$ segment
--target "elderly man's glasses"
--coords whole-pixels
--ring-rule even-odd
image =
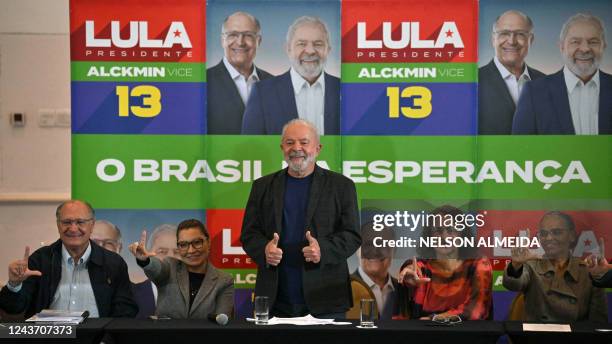
[[[191,246],[195,249],[197,250],[202,248],[204,244],[204,239],[195,239],[197,240],[189,241],[181,241],[177,242],[177,247],[179,251],[186,251],[190,248],[188,247]]]
[[[522,30],[514,30],[516,31],[508,30],[502,30],[498,31],[495,31],[494,34],[496,34],[499,39],[503,40],[507,40],[513,37],[513,36],[518,40],[524,41],[528,39],[531,35],[532,34],[528,31]]]
[[[93,219],[91,218],[89,219],[67,219],[59,220],[58,222],[64,227],[69,227],[73,224],[77,225],[79,227],[83,227],[90,223]]]
[[[258,36],[259,36],[256,32],[248,31],[241,32],[237,31],[230,31],[228,32],[221,33],[225,38],[227,41],[232,42],[237,40],[241,37],[248,41],[255,41]]]
[[[558,237],[562,236],[565,232],[567,230],[560,228],[553,228],[555,229],[547,230],[542,229],[538,230],[537,234],[539,238],[544,238],[549,236],[550,235],[553,237]]]

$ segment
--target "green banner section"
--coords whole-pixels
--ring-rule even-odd
[[[144,135],[72,135],[72,189],[73,197],[90,201],[97,208],[168,209],[244,209],[253,179],[278,170],[282,167],[283,157],[280,148],[280,136]],[[340,170],[340,137],[322,137],[323,150],[320,156],[332,170]]]
[[[603,206],[612,198],[612,136],[470,136],[450,137],[436,136],[394,137],[326,136],[322,138],[323,147],[319,160],[322,165],[350,177],[355,182],[360,199],[439,200],[519,200],[564,200],[581,210],[589,206],[580,206],[582,200]],[[223,209],[244,209],[252,180],[281,168],[283,161],[279,136],[115,135],[73,135],[73,197],[89,200],[98,208]]]
[[[141,62],[122,62],[114,61],[110,62],[74,61],[71,64],[71,75],[72,81],[105,81],[128,82],[206,82],[206,63],[163,63]]]
[[[234,289],[254,289],[255,287],[256,278],[257,270],[255,269],[224,269],[222,270],[230,274],[234,277]]]
[[[504,287],[502,283],[503,283],[503,277],[504,273],[503,269],[502,271],[493,270],[492,273],[493,289],[491,290],[496,291],[510,291]]]
[[[424,82],[431,83],[435,82],[458,83],[472,83],[478,81],[478,67],[476,63],[343,63],[341,67],[342,82],[351,83],[420,83]]]

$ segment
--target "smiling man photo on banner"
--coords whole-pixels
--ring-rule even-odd
[[[316,160],[322,147],[316,127],[303,119],[293,119],[282,130],[281,150],[289,167],[258,179],[253,184],[245,211],[240,239],[245,251],[258,266],[255,296],[269,296],[271,315],[283,317],[303,316],[309,314],[322,318],[345,318],[345,313],[352,305],[352,299],[347,259],[360,247],[359,218],[355,185],[348,177],[316,166]]]
[[[290,70],[283,74],[263,81],[254,85],[245,110],[242,127],[242,134],[280,134],[284,124],[293,119],[299,118],[307,120],[313,124],[321,135],[339,135],[340,97],[340,79],[325,72],[327,58],[331,49],[329,31],[326,24],[319,18],[307,16],[303,16],[296,19],[288,29],[286,40],[286,52],[291,64]]]
[[[491,41],[495,54],[494,58],[486,65],[479,69],[479,85],[478,132],[482,135],[510,135],[512,130],[512,123],[518,99],[524,84],[530,81],[545,76],[542,72],[528,66],[525,61],[530,48],[534,41],[534,25],[532,19],[524,13],[514,10],[510,10],[501,14],[494,23],[491,35]]]
[[[61,203],[56,210],[56,220],[60,239],[51,245],[42,247],[30,254],[29,246],[25,248],[25,253],[22,259],[11,262],[9,266],[9,282],[0,292],[0,307],[10,314],[24,312],[27,318],[45,309],[68,311],[88,311],[91,317],[134,317],[139,309],[133,298],[126,263],[118,254],[94,244],[90,239],[95,222],[95,212],[89,203],[77,200],[72,200]]]
[[[221,42],[224,54],[223,60],[213,67],[207,70],[207,134],[240,134],[245,107],[250,91],[256,82],[272,77],[269,73],[255,66],[254,61],[258,49],[262,40],[261,26],[259,20],[251,14],[244,12],[236,12],[225,18],[222,25]]]
[[[513,124],[512,134],[536,134],[597,135],[612,134],[612,75],[603,72],[599,68],[605,50],[607,46],[604,25],[601,19],[589,14],[578,13],[567,20],[561,29],[559,46],[565,65],[563,69],[554,74],[526,84],[519,100]]]

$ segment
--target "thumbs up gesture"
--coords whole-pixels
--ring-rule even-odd
[[[147,234],[146,230],[143,230],[141,234],[140,241],[130,244],[129,247],[130,252],[135,256],[137,260],[146,261],[149,257],[157,255],[155,252],[150,252],[146,250],[146,246]]]
[[[302,249],[306,262],[319,263],[321,256],[320,247],[317,240],[312,236],[310,231],[306,231],[306,238],[309,244]]]
[[[14,287],[16,287],[19,285],[29,277],[32,276],[42,276],[42,272],[35,270],[29,270],[28,265],[28,261],[30,253],[30,248],[26,245],[23,259],[16,260],[10,263],[8,268],[9,272],[9,284]]]
[[[278,249],[279,235],[276,233],[274,233],[274,237],[268,243],[265,247],[265,251],[266,263],[273,266],[277,266],[280,262],[282,258],[283,251],[279,247]]]

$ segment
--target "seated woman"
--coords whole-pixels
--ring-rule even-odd
[[[523,292],[525,299],[525,320],[546,322],[553,321],[569,322],[585,320],[607,322],[607,311],[604,290],[593,286],[586,264],[582,259],[572,256],[572,251],[577,241],[574,222],[570,216],[561,212],[548,212],[541,218],[537,235],[539,242],[545,253],[542,259],[526,248],[518,248],[512,249],[512,260],[504,272],[503,285],[509,290]]]
[[[477,258],[476,249],[471,247],[454,247],[419,247],[417,251],[421,259],[414,258],[404,263],[399,272],[398,280],[407,290],[407,300],[401,301],[404,314],[414,319],[431,320],[434,316],[440,320],[458,316],[464,320],[481,320],[491,318],[492,304],[492,268],[487,258]],[[423,229],[422,237],[439,238],[442,244],[447,239],[461,236],[466,238],[471,236],[471,230],[461,221],[452,221],[452,226],[442,226],[438,220],[433,226],[428,226]],[[430,215],[439,215],[443,218],[461,219],[462,211],[449,205],[434,209]]]
[[[234,293],[232,276],[215,268],[209,263],[210,237],[204,225],[196,219],[182,221],[177,227],[177,247],[180,258],[167,257],[162,260],[155,257],[155,253],[147,251],[145,247],[146,239],[146,230],[142,233],[140,242],[136,242],[130,245],[129,249],[135,257],[147,276],[158,287],[158,293],[156,315],[174,318],[206,318],[210,314],[224,314],[231,316],[233,308]]]

